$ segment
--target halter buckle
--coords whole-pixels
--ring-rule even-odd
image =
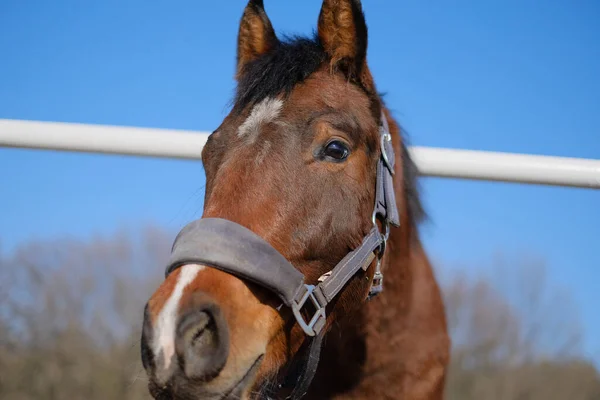
[[[381,271],[381,261],[385,252],[387,243],[390,233],[390,225],[388,220],[384,218],[382,222],[383,229],[383,233],[381,233],[381,243],[377,253],[377,261],[374,275],[372,279],[371,287],[368,294],[367,299],[370,300],[379,294],[383,291],[383,281],[384,277]],[[376,220],[378,215],[377,212],[374,212],[372,217],[374,226],[377,227]]]
[[[368,295],[368,300],[371,300],[383,291],[383,281],[384,277],[382,273],[379,271],[379,266],[375,273],[372,280],[372,284]],[[379,259],[378,261],[378,265],[380,263]]]
[[[325,305],[321,305],[314,292],[316,288],[314,285],[303,285],[306,291],[298,301],[294,300],[291,306],[294,315],[299,325],[308,336],[314,336],[320,332],[325,325],[326,319]],[[309,298],[316,310],[309,322],[306,322],[301,313],[301,311]]]

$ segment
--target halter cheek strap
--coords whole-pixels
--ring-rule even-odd
[[[248,229],[234,222],[218,218],[203,218],[186,225],[176,237],[166,271],[166,276],[182,265],[196,263],[207,265],[258,284],[276,294],[292,310],[297,322],[307,336],[312,337],[307,358],[294,386],[294,390],[289,399],[299,399],[306,393],[317,368],[322,340],[325,332],[327,306],[360,269],[367,270],[376,256],[377,261],[375,274],[369,294],[369,299],[382,291],[383,276],[380,270],[380,263],[389,234],[390,225],[396,226],[400,224],[393,183],[395,157],[386,118],[383,114],[380,130],[380,142],[381,152],[377,167],[376,196],[373,214],[373,228],[363,239],[361,245],[349,253],[330,271],[319,278],[319,282],[314,285],[305,283],[305,276],[266,241]],[[315,311],[311,315],[305,308],[309,300]],[[385,233],[379,231],[377,220],[381,222]]]

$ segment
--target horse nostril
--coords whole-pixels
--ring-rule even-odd
[[[208,303],[182,315],[177,327],[176,338],[176,349],[183,371],[188,378],[208,380],[215,377],[224,366],[228,355],[229,342],[227,326],[218,307],[213,303]]]
[[[205,353],[210,353],[211,349],[215,344],[217,334],[214,323],[208,313],[204,311],[200,312],[196,312],[191,315],[186,316],[179,325],[179,332],[185,345],[192,350],[198,355],[202,355]]]

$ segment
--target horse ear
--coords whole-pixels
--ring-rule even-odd
[[[245,65],[271,50],[277,45],[278,41],[271,23],[264,9],[263,0],[250,0],[246,7],[239,26],[237,50],[237,63],[236,76],[238,79],[243,70]]]
[[[360,79],[365,68],[368,36],[367,27],[360,0],[324,0],[320,12],[318,24],[318,36],[325,50],[331,58],[331,70],[341,70],[351,78]]]

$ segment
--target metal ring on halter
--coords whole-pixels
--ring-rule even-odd
[[[386,150],[385,141],[390,142],[392,138],[390,134],[386,132],[385,134],[381,135],[380,143],[381,149],[381,154],[385,164],[389,171],[390,171],[391,175],[395,175],[395,172],[393,167],[388,157]]]
[[[389,222],[385,219],[382,220],[383,233],[381,233],[382,241],[379,250],[378,255],[379,261],[382,258],[386,248],[387,240],[389,239],[390,233],[390,226]],[[372,221],[374,226],[379,229],[379,228],[376,221],[379,214],[375,211],[372,216]]]
[[[384,233],[382,234],[384,243],[385,241],[386,243],[390,235],[390,226],[389,222],[385,221],[383,224],[384,228]]]
[[[383,240],[386,241],[388,240],[390,233],[390,225],[385,218],[382,222],[382,225],[384,229],[384,233],[382,233]],[[381,214],[378,214],[375,210],[372,215],[372,221],[374,226],[378,228],[377,223],[377,216]]]

